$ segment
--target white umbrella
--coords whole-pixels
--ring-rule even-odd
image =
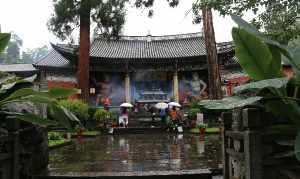
[[[179,103],[175,102],[171,102],[167,104],[170,106],[181,107],[181,105]]]
[[[123,103],[119,106],[121,107],[125,107],[129,108],[133,107],[133,105],[129,103]]]
[[[154,106],[158,109],[164,109],[168,108],[168,104],[163,102],[160,102],[158,103]]]

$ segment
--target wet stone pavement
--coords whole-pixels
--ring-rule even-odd
[[[182,174],[189,174],[207,172],[211,169],[217,169],[221,167],[222,160],[221,151],[221,141],[219,137],[214,135],[207,136],[204,142],[198,135],[188,134],[173,134],[159,133],[157,134],[135,134],[113,135],[105,135],[92,139],[76,140],[74,144],[62,148],[56,149],[50,152],[50,162],[47,174],[49,176],[112,176],[117,175],[121,176],[126,175],[154,175],[157,173],[165,175],[177,173]]]

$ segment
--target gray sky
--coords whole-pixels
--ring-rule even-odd
[[[0,0],[0,23],[2,32],[8,32],[13,31],[21,37],[24,41],[23,48],[33,48],[45,45],[49,45],[49,42],[59,42],[52,33],[48,31],[46,24],[53,10],[52,4],[52,0]],[[157,0],[156,4],[154,8],[155,13],[153,18],[147,18],[147,10],[136,9],[134,8],[129,8],[127,13],[126,22],[123,31],[124,35],[147,35],[149,31],[151,35],[165,35],[198,32],[202,29],[202,24],[192,25],[192,15],[191,13],[185,16],[186,12],[191,8],[193,0],[181,0],[179,6],[176,8],[169,8],[166,2],[162,0]],[[218,13],[214,12],[214,23],[217,42],[226,41],[231,41],[231,29],[234,24],[228,16],[224,18],[219,16]]]

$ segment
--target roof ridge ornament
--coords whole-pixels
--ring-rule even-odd
[[[151,42],[152,41],[152,37],[149,29],[148,31],[147,38],[147,42]]]

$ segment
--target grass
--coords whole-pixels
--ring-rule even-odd
[[[85,131],[84,130],[83,135],[90,136],[94,136],[99,135],[99,131]]]
[[[100,132],[98,131],[84,131],[82,134],[83,138],[84,136],[91,137],[96,136],[100,134]],[[71,136],[77,136],[77,133],[75,132],[71,134],[73,135]]]
[[[220,131],[218,127],[212,127],[210,128],[206,128],[206,133],[218,133]],[[194,128],[192,129],[188,132],[193,133],[197,133],[198,134],[199,133],[199,129],[198,128]]]
[[[63,138],[62,139],[54,140],[48,140],[49,144],[49,148],[50,147],[63,144],[71,141],[72,140],[68,140]]]

